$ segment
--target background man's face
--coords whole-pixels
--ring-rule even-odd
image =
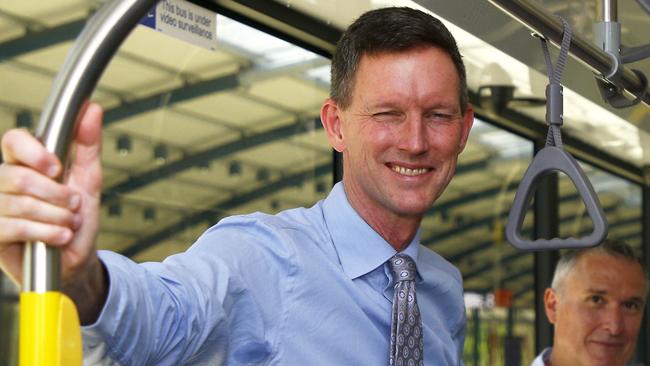
[[[642,318],[646,287],[646,280],[640,265],[620,257],[595,252],[582,255],[557,291],[547,290],[545,298],[546,312],[550,322],[555,325],[554,342],[551,361],[555,365],[615,366],[625,364],[633,355]]]

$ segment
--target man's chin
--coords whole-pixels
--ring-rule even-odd
[[[595,366],[625,366],[625,362],[618,362],[616,357],[609,357],[601,358],[591,357],[589,361],[584,365]]]
[[[432,205],[426,201],[422,200],[418,201],[407,200],[397,203],[397,211],[401,216],[406,217],[416,217],[420,218],[425,215],[427,211],[429,211]]]
[[[589,365],[600,366],[600,365],[607,366],[621,366],[625,365],[625,358],[622,354],[622,346],[614,346],[602,344],[593,344],[589,352],[590,358]]]

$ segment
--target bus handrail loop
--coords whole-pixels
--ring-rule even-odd
[[[549,125],[545,147],[539,151],[526,171],[516,193],[512,208],[509,213],[506,229],[506,239],[515,247],[525,251],[591,247],[600,244],[607,235],[607,221],[597,196],[591,184],[575,159],[563,149],[561,135],[561,127],[563,123],[563,96],[560,81],[570,46],[571,34],[570,25],[562,18],[563,28],[563,37],[559,55],[555,68],[551,62],[546,39],[540,36],[550,82],[546,89],[547,105],[546,121]],[[527,240],[522,237],[521,230],[527,209],[542,178],[555,171],[559,171],[564,173],[571,179],[584,203],[588,213],[593,223],[593,231],[587,236],[580,238],[559,238]]]

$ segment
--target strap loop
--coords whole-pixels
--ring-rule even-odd
[[[562,144],[560,128],[563,123],[563,89],[560,81],[567,61],[571,38],[571,28],[567,21],[563,18],[559,17],[563,25],[563,34],[558,59],[554,68],[550,56],[546,39],[540,36],[540,39],[546,64],[547,74],[549,78],[549,84],[546,89],[547,107],[546,120],[549,126],[547,134],[546,146],[556,146],[562,149]]]
[[[564,19],[560,18],[563,25],[563,36],[557,62],[554,67],[551,61],[546,39],[540,36],[545,59],[549,83],[546,89],[547,105],[546,118],[548,129],[545,147],[538,152],[525,173],[516,193],[513,205],[510,211],[506,228],[506,238],[514,246],[522,250],[545,250],[552,249],[590,247],[598,244],[607,236],[607,222],[595,192],[589,181],[577,162],[563,148],[561,133],[561,127],[563,123],[563,90],[560,82],[567,60],[571,37],[571,30],[569,24]],[[526,212],[532,199],[534,193],[542,177],[556,171],[560,171],[564,173],[571,179],[582,199],[593,224],[594,231],[587,236],[580,238],[565,238],[538,239],[533,241],[525,240],[521,234],[521,230]]]

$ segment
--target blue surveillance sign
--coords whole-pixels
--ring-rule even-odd
[[[153,29],[156,29],[156,8],[155,6],[140,20],[140,24],[144,25]]]

